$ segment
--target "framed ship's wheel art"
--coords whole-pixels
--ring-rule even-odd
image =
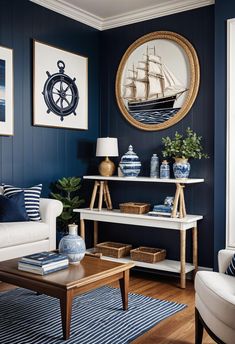
[[[34,125],[38,125],[76,129],[87,129],[88,126],[87,121],[87,58],[35,41],[34,44]]]
[[[121,112],[128,122],[140,129],[148,131],[155,131],[167,128],[175,124],[183,118],[190,110],[196,98],[199,89],[200,73],[199,63],[196,51],[190,42],[185,38],[179,34],[167,31],[158,31],[146,35],[138,39],[128,48],[122,58],[117,71],[115,90],[117,103]]]

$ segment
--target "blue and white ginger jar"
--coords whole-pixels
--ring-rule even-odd
[[[69,229],[69,234],[63,237],[61,240],[59,244],[59,252],[67,255],[69,260],[70,265],[71,264],[78,264],[84,258],[86,249],[85,243],[84,241],[77,233],[78,226],[74,224],[70,224],[72,225],[68,225]]]
[[[189,177],[190,169],[190,164],[188,163],[188,159],[179,158],[175,158],[175,163],[173,165],[173,169],[174,175],[176,179],[185,179]]]
[[[124,176],[125,177],[136,177],[139,175],[141,167],[141,163],[138,156],[136,154],[133,150],[132,144],[131,146],[130,144],[128,151],[123,155],[119,164],[119,165]]]

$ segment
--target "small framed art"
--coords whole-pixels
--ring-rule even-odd
[[[12,49],[0,46],[0,135],[13,135],[13,53]]]
[[[38,41],[34,41],[34,104],[33,125],[52,127],[76,129],[88,129],[88,59],[86,57],[57,48]]]

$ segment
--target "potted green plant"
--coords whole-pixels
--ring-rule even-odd
[[[173,139],[168,136],[162,139],[164,146],[162,153],[163,157],[171,157],[175,159],[175,163],[173,165],[173,169],[175,178],[188,178],[190,171],[190,165],[188,161],[189,158],[199,159],[204,158],[208,158],[209,156],[203,152],[203,147],[201,143],[202,137],[197,135],[189,126],[186,130],[185,136],[181,134],[176,131]]]
[[[64,177],[58,180],[51,188],[56,192],[51,192],[51,196],[56,199],[63,203],[63,210],[61,214],[57,219],[58,227],[58,231],[64,234],[68,233],[68,225],[79,222],[79,213],[73,212],[73,209],[78,208],[84,203],[84,199],[79,198],[78,192],[81,187],[81,178],[75,177],[70,177],[66,178]]]

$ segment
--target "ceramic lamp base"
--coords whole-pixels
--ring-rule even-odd
[[[100,175],[108,177],[108,176],[112,176],[113,175],[115,170],[115,166],[113,162],[107,157],[106,157],[104,161],[102,161],[99,165],[99,171]]]

